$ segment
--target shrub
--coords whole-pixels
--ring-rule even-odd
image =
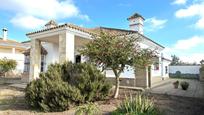
[[[181,77],[181,72],[180,71],[176,71],[175,75],[176,73],[176,77]]]
[[[176,76],[179,76],[174,73],[169,73],[169,77],[171,78],[175,78],[188,79],[199,79],[199,74],[194,74],[184,73],[186,74],[182,73],[179,77]]]
[[[30,106],[34,108],[39,109],[46,112],[49,111],[63,111],[67,109],[73,104],[79,102],[80,102],[84,99],[83,98],[80,93],[80,91],[76,88],[69,85],[65,82],[59,79],[58,80],[54,79],[56,80],[50,79],[58,73],[52,72],[53,74],[53,76],[49,76],[48,73],[40,75],[40,79],[35,80],[28,84],[25,90],[25,97],[27,102]]]
[[[88,103],[88,104],[81,106],[78,107],[75,113],[75,115],[101,115],[101,112],[98,106],[99,105],[97,105],[93,103]]]
[[[152,100],[145,96],[140,94],[139,94],[134,97],[134,99],[131,95],[129,98],[127,96],[126,98],[114,112],[112,112],[112,115],[157,115],[158,113],[158,112],[154,105]]]
[[[204,79],[204,65],[202,63],[200,70],[200,80]]]
[[[187,90],[189,86],[189,83],[184,81],[180,83],[181,86],[183,90]]]
[[[84,63],[78,64],[71,64],[67,63],[63,65],[63,79],[80,90],[85,100],[83,101],[95,101],[103,99],[108,96],[109,90],[111,87],[111,85],[106,81],[106,77],[102,74],[101,73],[97,68],[92,65]]]
[[[110,87],[109,83],[105,82],[105,77],[97,68],[92,65],[88,64],[72,64],[71,62],[67,62],[63,64],[51,64],[48,68],[47,72],[43,73],[40,74],[40,79],[35,80],[29,83],[26,88],[25,91],[25,97],[28,104],[32,107],[39,109],[43,111],[63,111],[68,109],[72,106],[91,101],[94,101],[103,99],[108,95]]]
[[[16,61],[11,59],[3,58],[4,59],[0,59],[0,76],[3,75],[5,76],[6,71],[7,72],[15,69],[17,65],[17,62]]]
[[[179,85],[179,81],[178,80],[174,82],[173,81],[174,88],[177,89]]]

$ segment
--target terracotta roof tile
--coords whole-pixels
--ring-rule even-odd
[[[3,38],[0,38],[0,46],[10,46],[18,48],[23,48],[24,49],[25,48],[24,45],[16,41],[7,39],[8,40],[3,40]]]
[[[33,32],[28,33],[25,35],[31,35],[37,33],[43,32],[56,29],[64,27],[67,27],[77,30],[87,33],[91,35],[96,35],[100,34],[101,30],[103,32],[106,32],[112,35],[120,36],[121,35],[135,34],[134,33],[140,34],[136,31],[122,29],[112,28],[104,27],[90,28],[86,28],[82,27],[72,24],[65,23],[67,24],[59,25],[55,27],[48,28]],[[157,43],[145,36],[141,34],[139,35],[143,36],[146,39],[151,41],[160,46],[163,48],[165,47]]]
[[[41,45],[41,54],[47,55],[47,53],[48,53],[46,49]],[[31,48],[28,49],[23,52],[24,55],[30,55],[30,50]]]
[[[37,33],[43,32],[56,29],[64,27],[68,27],[74,29],[84,32],[88,33],[89,34],[96,34],[91,32],[92,31],[89,31],[85,28],[72,24],[65,23],[67,24],[59,25],[54,27],[48,28],[33,32],[28,33],[25,35],[31,35]]]

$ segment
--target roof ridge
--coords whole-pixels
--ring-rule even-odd
[[[108,27],[100,26],[100,28],[109,29],[118,30],[123,31],[136,32],[137,32],[137,31],[126,29],[120,28],[116,28]]]

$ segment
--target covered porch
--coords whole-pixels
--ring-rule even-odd
[[[26,34],[31,39],[30,46],[31,44],[30,53],[30,60],[29,77],[29,81],[31,81],[38,78],[39,74],[42,70],[42,68],[44,68],[43,70],[46,70],[48,65],[52,63],[62,63],[66,61],[77,62],[83,62],[85,59],[79,55],[78,49],[82,48],[82,47],[92,39],[90,33],[82,31],[83,30],[77,30],[76,28],[72,28],[68,25],[67,24],[58,26],[55,27],[47,28],[43,30],[31,33]],[[41,52],[42,48],[41,47],[45,48],[47,52],[46,56],[42,57],[45,59],[42,59]],[[42,61],[45,61],[43,66],[42,65]]]

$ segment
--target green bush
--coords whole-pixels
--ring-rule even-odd
[[[204,65],[202,63],[200,70],[200,79],[199,77],[200,80],[204,79]]]
[[[27,102],[30,106],[43,111],[63,111],[68,109],[72,106],[87,102],[99,100],[103,99],[108,95],[110,87],[109,83],[105,81],[105,77],[95,66],[88,64],[72,64],[71,62],[67,62],[63,64],[51,64],[48,68],[47,72],[43,73],[40,74],[40,79],[35,80],[28,84],[25,91],[25,97]]]
[[[189,83],[185,81],[181,82],[180,84],[183,90],[187,90],[189,86]]]
[[[6,72],[10,71],[15,69],[17,65],[17,62],[16,61],[11,59],[3,58],[4,59],[0,59],[0,76],[3,75],[5,75]]]
[[[76,111],[75,114],[76,115],[101,115],[101,112],[98,106],[99,105],[97,105],[93,103],[89,103],[82,106],[79,106]]]
[[[158,115],[158,111],[155,107],[152,100],[148,99],[149,98],[141,94],[136,95],[134,98],[132,96],[128,97],[126,97],[126,98],[114,112],[112,112],[112,115]]]
[[[62,76],[63,74],[63,79],[73,86],[74,86],[80,90],[84,98],[84,101],[95,101],[103,99],[107,96],[111,87],[109,83],[107,83],[105,76],[102,74],[101,73],[96,67],[89,64],[84,63],[78,64],[73,64],[67,63],[63,65],[63,69]]]

